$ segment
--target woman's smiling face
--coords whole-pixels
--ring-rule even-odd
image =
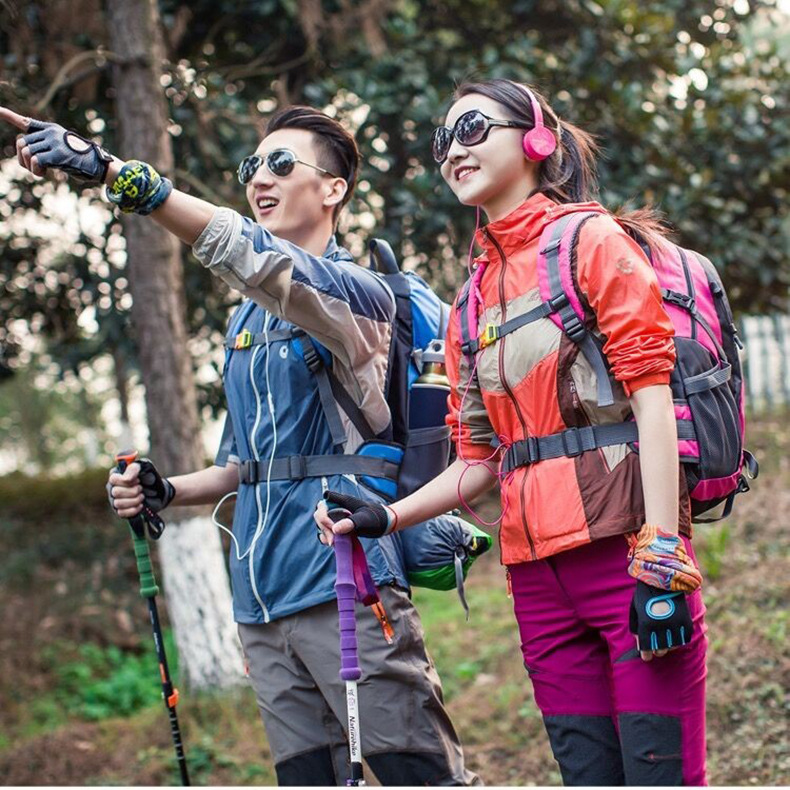
[[[445,162],[439,168],[443,177],[462,204],[482,207],[491,221],[499,219],[519,205],[536,185],[537,167],[525,157],[522,147],[523,130],[515,128],[492,127],[484,141],[466,148],[453,138]],[[506,108],[491,98],[478,94],[470,94],[462,97],[452,105],[445,120],[445,125],[452,129],[460,116],[471,110],[478,110],[488,117],[498,120],[511,120]]]

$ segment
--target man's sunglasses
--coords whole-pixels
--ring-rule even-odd
[[[496,120],[490,118],[478,110],[471,110],[459,116],[452,129],[445,126],[437,127],[432,134],[431,145],[433,157],[438,164],[445,163],[454,137],[464,147],[474,146],[483,142],[487,139],[490,129],[497,126],[515,128],[527,128],[522,124],[512,121]]]
[[[286,177],[291,173],[297,163],[305,165],[323,174],[335,177],[332,173],[316,165],[311,164],[297,158],[293,151],[284,148],[271,151],[264,157],[256,154],[245,157],[238,166],[237,175],[239,181],[243,186],[250,182],[261,165],[265,163],[268,170],[274,175],[280,177]]]

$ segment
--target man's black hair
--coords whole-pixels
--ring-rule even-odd
[[[351,198],[355,187],[360,160],[359,150],[353,135],[337,121],[315,108],[297,105],[281,109],[268,119],[264,133],[264,137],[279,129],[294,128],[304,129],[313,132],[317,156],[317,164],[334,175],[341,177],[348,183],[348,189],[341,203],[336,206],[333,217],[335,222],[341,210]]]

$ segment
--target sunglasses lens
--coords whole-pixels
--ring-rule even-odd
[[[243,159],[239,165],[237,173],[238,180],[241,184],[245,185],[251,181],[262,162],[261,156],[256,155],[251,155]]]
[[[442,126],[435,129],[432,138],[432,155],[436,162],[440,164],[444,162],[447,156],[452,140],[452,131],[446,127]]]
[[[287,150],[283,149],[273,151],[268,154],[266,161],[268,169],[275,175],[281,177],[287,176],[293,171],[295,164],[295,157],[293,153]]]
[[[488,128],[486,117],[479,110],[473,110],[462,115],[455,124],[455,134],[456,138],[460,144],[465,146],[474,145],[482,141]]]

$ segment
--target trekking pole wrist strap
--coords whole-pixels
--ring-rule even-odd
[[[399,526],[399,517],[395,510],[390,506],[385,504],[384,508],[387,515],[388,523],[385,534],[390,534],[398,530]]]

